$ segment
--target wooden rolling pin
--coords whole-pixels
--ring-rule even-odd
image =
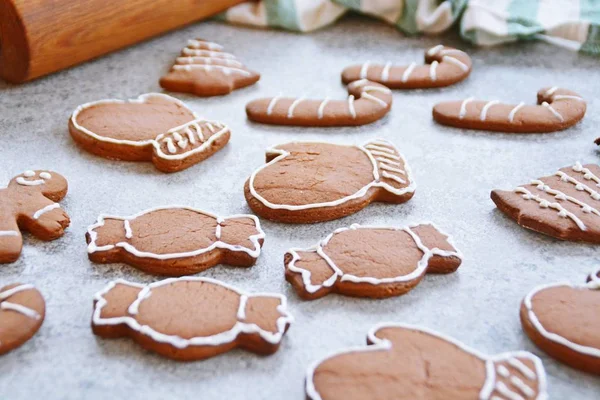
[[[0,0],[0,77],[10,82],[21,83],[69,67],[132,44],[218,13],[244,0],[121,0],[117,1],[105,0]]]

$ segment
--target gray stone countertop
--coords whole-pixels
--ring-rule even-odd
[[[366,127],[330,129],[265,126],[248,122],[243,106],[253,98],[278,94],[345,97],[345,89],[340,83],[340,72],[345,66],[365,60],[407,62],[422,60],[424,49],[439,43],[442,38],[406,38],[393,28],[367,18],[349,17],[332,27],[310,34],[240,28],[214,22],[200,23],[26,85],[16,86],[0,83],[0,186],[25,169],[52,169],[68,177],[70,192],[62,204],[73,220],[64,237],[46,244],[27,235],[22,257],[14,264],[0,266],[0,286],[18,281],[36,284],[47,300],[47,320],[32,341],[0,359],[0,399],[203,399],[303,399],[305,370],[310,363],[344,347],[362,345],[370,327],[385,320],[423,325],[454,337],[487,354],[524,349],[541,356],[547,371],[551,399],[598,399],[600,379],[562,365],[538,350],[522,332],[518,316],[520,300],[536,285],[567,280],[580,283],[599,263],[600,249],[592,245],[563,242],[522,229],[495,209],[489,195],[492,188],[510,188],[576,162],[598,162],[598,153],[592,141],[599,135],[600,60],[541,43],[524,43],[489,49],[473,49],[454,35],[442,37],[445,44],[465,49],[473,56],[474,72],[464,83],[438,90],[395,91],[392,111],[386,118]],[[293,226],[263,221],[267,239],[257,266],[248,269],[220,266],[201,273],[248,290],[286,293],[295,320],[276,355],[263,357],[239,350],[201,362],[177,363],[145,351],[129,339],[108,340],[94,337],[90,328],[93,295],[116,277],[146,283],[157,279],[124,264],[96,265],[87,260],[84,232],[100,213],[127,215],[158,205],[185,204],[223,215],[250,212],[243,197],[243,183],[255,168],[263,164],[266,147],[294,140],[315,140],[339,143],[360,143],[379,136],[396,144],[412,166],[417,186],[416,196],[404,205],[374,204],[346,219],[311,225]],[[168,69],[188,38],[201,37],[223,44],[251,68],[263,73],[259,84],[224,97],[204,98],[175,94],[203,116],[229,124],[233,135],[227,148],[197,166],[176,174],[160,174],[151,163],[114,162],[88,154],[77,147],[68,134],[67,119],[78,104],[106,98],[130,98],[146,92],[161,91],[157,80]],[[316,301],[301,301],[284,279],[283,255],[290,246],[310,246],[335,229],[352,223],[397,225],[431,220],[451,234],[466,258],[457,273],[444,276],[427,276],[409,295],[383,300],[370,300],[331,295]],[[570,88],[589,101],[586,118],[574,128],[554,134],[514,135],[459,130],[434,124],[430,110],[437,101],[470,97],[534,102],[538,88],[555,85]]]

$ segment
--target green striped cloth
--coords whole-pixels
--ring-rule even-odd
[[[229,22],[255,26],[280,28],[304,32],[315,30],[332,23],[350,10],[369,15],[394,25],[406,34],[435,34],[451,28],[455,22],[463,38],[477,45],[487,46],[522,40],[538,39],[575,50],[600,55],[600,0],[261,0],[243,3],[226,11],[219,17]]]

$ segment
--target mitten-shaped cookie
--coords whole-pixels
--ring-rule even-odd
[[[368,142],[363,145],[340,145],[317,142],[292,142],[267,150],[267,163],[252,174],[245,185],[245,194],[247,202],[254,212],[267,219],[290,223],[310,223],[336,219],[357,212],[372,202],[377,201],[393,203],[402,203],[407,201],[413,196],[416,186],[412,179],[411,171],[405,159],[391,143],[381,139]]]
[[[348,100],[332,100],[328,98],[321,100],[313,100],[302,97],[296,98],[288,98],[276,97],[257,99],[247,104],[246,111],[248,118],[254,121],[268,124],[306,126],[352,126],[368,124],[380,119],[388,113],[392,104],[392,95],[390,90],[386,87],[377,83],[366,80],[359,80],[348,85]]]
[[[437,45],[425,51],[425,65],[418,65],[414,62],[409,65],[403,66],[395,65],[390,62],[383,64],[376,64],[369,61],[362,64],[348,67],[342,72],[342,82],[346,84],[361,79],[367,79],[371,81],[380,83],[392,89],[404,89],[431,88],[448,86],[464,80],[470,73],[472,68],[471,58],[464,52],[454,48],[441,45]]]
[[[287,309],[287,302],[285,296],[270,293],[250,294],[218,281],[207,278],[186,277],[177,279],[172,278],[146,285],[137,284],[119,280],[111,283],[95,296],[92,323],[93,332],[99,336],[109,338],[129,336],[146,349],[175,360],[186,361],[205,359],[238,347],[260,354],[271,354],[277,350],[285,333],[293,320]]]
[[[531,353],[521,351],[489,355],[483,354],[454,339],[428,329],[403,324],[385,323],[374,327],[368,334],[368,346],[345,350],[321,360],[309,368],[306,381],[307,397],[312,400],[374,400],[385,399],[408,400],[453,399],[476,400],[547,400],[546,375],[540,359]]]
[[[247,69],[233,54],[222,51],[223,47],[217,44],[199,39],[189,41],[167,75],[163,76],[160,80],[160,86],[170,91],[190,93],[200,96],[211,96],[228,94],[234,90],[254,84],[260,79],[260,74]]]
[[[596,243],[600,243],[600,167],[594,164],[589,164],[584,166],[577,162],[574,166],[562,168],[553,175],[532,180],[527,184],[518,187],[511,191],[493,190],[491,194],[491,198],[499,209],[523,227],[564,240],[582,241]]]
[[[41,326],[44,320],[45,314],[45,302],[41,294],[33,285],[27,284],[13,284],[0,288],[0,355],[8,352],[22,345],[34,336]]]
[[[401,228],[360,226],[355,224],[348,228],[338,229],[315,246],[308,249],[290,249],[284,259],[286,280],[290,282],[301,297],[308,300],[319,298],[333,292],[352,296],[381,298],[402,295],[417,285],[426,273],[450,273],[456,271],[462,260],[462,255],[454,246],[450,237],[430,222]]]
[[[433,118],[440,124],[462,128],[515,133],[540,133],[551,132],[565,129],[575,124],[582,119],[586,111],[586,102],[577,94],[569,90],[556,87],[541,89],[537,95],[537,105],[527,105],[523,102],[516,105],[501,103],[497,100],[487,101],[480,101],[470,97],[462,101],[453,101],[438,103],[433,109]]]
[[[21,253],[23,244],[21,231],[25,231],[42,240],[53,240],[63,235],[65,229],[69,226],[70,220],[68,215],[62,210],[57,202],[63,199],[67,193],[68,187],[66,179],[58,173],[50,171],[33,171],[29,170],[12,179],[7,187],[0,190],[0,263],[8,263],[16,261]]]
[[[236,266],[248,267],[254,265],[260,254],[265,235],[261,228],[258,218],[252,215],[235,215],[227,217],[221,217],[189,207],[165,206],[143,211],[128,217],[101,215],[96,223],[90,226],[86,235],[89,259],[94,262],[101,263],[123,262],[149,273],[173,276],[194,274],[221,263]]]
[[[79,106],[73,113],[69,123],[69,130],[74,140],[88,152],[107,158],[129,161],[152,161],[158,170],[165,172],[174,172],[183,170],[211,156],[225,146],[230,138],[230,129],[222,123],[207,121],[201,118],[179,100],[167,95],[156,93],[141,95],[136,99],[124,101],[111,99],[92,102]]]
[[[587,284],[555,283],[536,287],[525,297],[521,305],[520,316],[524,331],[538,347],[556,359],[575,368],[588,372],[600,375],[600,270],[591,275]]]

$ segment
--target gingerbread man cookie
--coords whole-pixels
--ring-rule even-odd
[[[497,190],[492,191],[491,198],[499,209],[523,227],[564,240],[581,241],[596,243],[600,243],[600,167],[594,164],[589,164],[584,166],[577,162],[574,166],[562,168],[553,175],[532,180],[527,185],[522,185],[511,191]]]
[[[366,80],[359,80],[348,85],[348,100],[332,100],[328,98],[321,100],[310,100],[303,97],[295,98],[287,98],[277,97],[258,99],[247,104],[246,111],[248,118],[254,121],[267,124],[305,126],[354,126],[368,124],[380,119],[388,113],[392,104],[392,94],[388,88],[380,84]]]
[[[211,156],[225,146],[230,138],[230,129],[222,123],[207,121],[200,118],[182,102],[170,96],[156,93],[149,93],[132,100],[102,100],[81,105],[73,113],[69,121],[69,130],[74,140],[86,151],[106,158],[130,161],[152,161],[158,170],[165,172],[174,172],[183,170]]]
[[[524,299],[521,305],[520,312],[521,323],[525,332],[538,347],[554,358],[577,369],[600,375],[600,280],[599,271],[590,276],[589,283],[577,285],[566,283],[557,283],[539,286],[533,289]]]
[[[546,400],[548,396],[546,389],[546,374],[540,359],[531,353],[523,351],[510,352],[493,355],[485,355],[452,338],[422,327],[395,323],[383,323],[372,328],[368,333],[366,347],[359,347],[338,352],[312,365],[308,370],[306,381],[306,396],[312,400],[366,400],[385,399],[408,400],[452,399],[507,400]]]
[[[260,254],[265,235],[258,219],[252,215],[235,215],[227,217],[221,217],[189,207],[173,206],[165,206],[146,210],[128,217],[101,215],[96,223],[89,227],[86,235],[89,260],[99,263],[124,262],[148,273],[173,276],[179,276],[197,273],[222,263],[235,266],[248,267],[254,265]]]
[[[69,216],[62,210],[57,202],[63,199],[67,195],[68,185],[66,179],[58,173],[50,171],[35,171],[29,170],[11,180],[7,188],[0,188],[0,263],[10,263],[16,261],[21,254],[23,243],[21,231],[27,231],[39,239],[48,241],[56,239],[63,235],[70,222]]]
[[[247,69],[233,54],[222,51],[223,47],[217,44],[199,39],[189,40],[180,57],[177,58],[169,73],[161,78],[159,84],[165,89],[176,92],[192,93],[198,96],[212,96],[228,94],[234,90],[254,84],[260,79],[260,74]]]
[[[22,345],[33,337],[42,325],[45,317],[45,302],[41,294],[33,285],[27,284],[13,284],[0,288],[0,355],[8,352]]]
[[[537,93],[538,105],[526,105],[523,101],[517,105],[503,104],[497,100],[487,101],[476,100],[472,97],[459,101],[442,102],[433,107],[433,118],[440,124],[462,128],[513,133],[542,133],[558,131],[573,126],[584,117],[586,110],[586,102],[576,93],[569,90],[556,87],[542,89]]]
[[[372,63],[368,61],[360,65],[354,65],[346,68],[342,73],[342,82],[346,84],[361,79],[367,79],[371,81],[380,83],[392,89],[409,89],[442,87],[449,86],[463,80],[470,74],[472,67],[471,58],[464,52],[454,48],[441,45],[436,45],[425,52],[425,65],[418,65],[414,62],[407,66],[398,66],[388,62],[384,65]]]
[[[168,279],[145,285],[119,280],[113,282],[95,296],[92,323],[93,333],[104,338],[130,337],[146,349],[175,360],[186,361],[205,359],[231,350],[238,347],[260,354],[272,354],[278,350],[283,337],[293,320],[287,309],[287,301],[284,295],[269,293],[250,294],[218,281],[207,278],[184,277]]]
[[[308,223],[332,220],[357,212],[372,202],[404,203],[413,197],[416,186],[413,180],[411,171],[405,159],[393,145],[385,140],[377,139],[361,145],[339,145],[320,142],[292,142],[267,150],[266,164],[255,171],[245,183],[245,197],[251,209],[257,214],[267,219],[290,223]]]
[[[462,256],[452,243],[452,239],[430,222],[401,228],[360,226],[355,224],[348,228],[339,228],[311,249],[290,249],[284,259],[286,280],[291,284],[303,299],[310,300],[322,297],[332,292],[353,296],[380,298],[402,295],[417,285],[426,273],[450,273],[456,271],[462,262]]]

